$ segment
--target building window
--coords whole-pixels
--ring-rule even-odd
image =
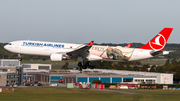
[[[65,84],[66,82],[66,77],[65,79]]]
[[[31,65],[22,65],[23,68],[31,68]]]
[[[43,81],[43,76],[41,74],[41,81]]]
[[[133,82],[133,78],[123,78],[123,82]]]
[[[72,82],[71,83],[75,82],[74,81],[72,77]]]
[[[154,80],[148,79],[146,81],[147,84],[152,84],[152,81]]]
[[[0,72],[7,72],[7,69],[0,69]]]
[[[47,70],[51,67],[49,66],[39,66],[38,69],[47,69]]]
[[[21,63],[19,61],[3,61],[3,66],[17,66]]]
[[[7,75],[7,79],[10,79],[11,77],[11,75]]]
[[[49,82],[49,78],[47,76],[47,82]]]
[[[10,88],[3,88],[6,90],[10,90]]]
[[[68,78],[68,83],[70,83],[70,78]]]

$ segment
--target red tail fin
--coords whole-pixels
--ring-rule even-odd
[[[165,28],[157,35],[149,42],[145,45],[141,47],[139,47],[139,49],[143,49],[154,50],[163,50],[164,46],[165,46],[168,39],[173,29],[174,28]]]
[[[124,47],[130,47],[132,44],[133,43],[129,43],[129,44]]]
[[[86,45],[90,45],[90,46],[94,44],[94,41],[92,41]]]

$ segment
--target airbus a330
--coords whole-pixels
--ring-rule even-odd
[[[131,43],[125,47],[117,46],[116,47],[112,46],[107,46],[93,45],[95,41],[92,41],[86,45],[82,44],[64,43],[51,42],[35,41],[25,40],[13,41],[3,47],[10,52],[27,55],[48,56],[49,57],[51,61],[60,61],[73,60],[77,60],[79,61],[78,65],[79,67],[84,69],[89,68],[93,69],[95,67],[89,62],[92,61],[99,61],[97,60],[104,61],[115,61],[119,62],[128,61],[133,61],[145,59],[160,55],[165,55],[169,54],[169,51],[163,51],[163,50],[170,35],[173,29],[174,28],[164,28],[161,32],[156,35],[152,40],[143,46],[138,48],[130,48],[131,44]],[[83,61],[88,61],[87,63],[83,63]]]

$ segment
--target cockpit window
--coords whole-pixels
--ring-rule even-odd
[[[8,43],[8,45],[13,45],[10,43]]]

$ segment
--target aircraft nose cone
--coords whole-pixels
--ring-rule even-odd
[[[7,45],[6,45],[4,47],[7,51]]]

